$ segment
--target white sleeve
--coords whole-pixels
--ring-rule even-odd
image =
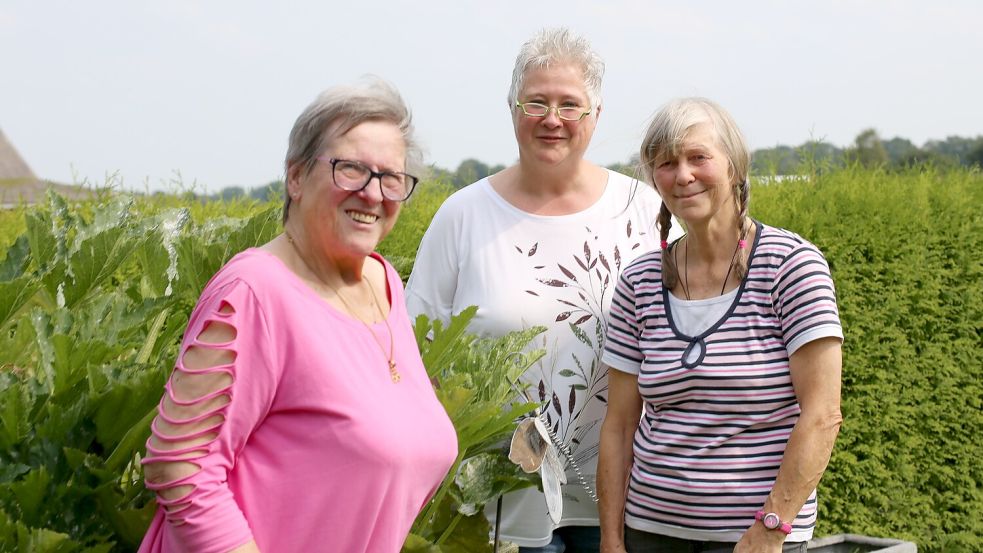
[[[457,288],[459,268],[459,250],[462,237],[460,219],[456,210],[446,202],[437,212],[423,237],[419,247],[412,271],[406,286],[406,304],[411,320],[422,314],[431,319],[438,319],[447,322],[452,314]]]

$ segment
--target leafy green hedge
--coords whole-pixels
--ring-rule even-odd
[[[754,186],[750,212],[761,221],[793,230],[821,247],[832,267],[844,329],[843,425],[829,468],[820,486],[820,519],[817,534],[850,533],[903,538],[917,543],[921,552],[983,551],[983,278],[983,175],[977,170],[936,170],[930,167],[899,172],[850,168],[810,176],[808,181]]]
[[[137,464],[153,408],[173,364],[178,340],[202,285],[226,259],[241,249],[264,242],[279,232],[278,205],[243,202],[202,204],[173,197],[138,198],[108,197],[97,203],[69,205],[55,196],[45,208],[2,213],[0,220],[0,278],[0,551],[129,551],[139,541],[153,508],[152,496],[143,488]],[[925,168],[894,172],[847,167],[829,171],[807,171],[805,179],[753,185],[751,212],[758,220],[798,232],[824,250],[834,273],[845,332],[843,426],[829,469],[820,486],[820,535],[846,532],[909,539],[926,552],[983,551],[983,375],[983,175],[977,171]],[[424,348],[435,377],[450,384],[441,396],[462,434],[461,479],[448,478],[438,500],[417,523],[409,548],[414,551],[478,551],[487,525],[473,507],[500,490],[527,484],[483,454],[510,426],[484,409],[507,393],[481,370],[515,371],[501,357],[528,336],[476,349],[456,324],[446,330],[436,349]],[[418,191],[380,250],[407,277],[421,236],[450,187],[431,183]],[[474,424],[479,411],[489,424]]]

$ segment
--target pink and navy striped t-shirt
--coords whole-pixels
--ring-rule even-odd
[[[737,541],[754,520],[754,512],[762,507],[774,483],[790,433],[800,414],[789,371],[789,345],[825,337],[843,337],[829,267],[819,249],[794,233],[756,223],[758,230],[749,259],[749,270],[726,314],[698,336],[684,336],[674,321],[668,292],[662,285],[661,249],[640,257],[624,270],[614,295],[603,361],[613,368],[638,375],[638,387],[645,409],[633,443],[634,459],[630,475],[625,514],[626,525],[639,530],[696,540]],[[816,519],[816,495],[814,490],[795,519],[789,541],[810,540]]]

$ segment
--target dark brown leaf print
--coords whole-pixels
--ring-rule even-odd
[[[606,270],[610,272],[611,268],[606,258],[603,253],[598,253],[598,257],[602,265]]]
[[[517,245],[515,245],[516,250],[521,254],[522,253],[524,253],[522,249]]]
[[[640,243],[635,243],[632,247],[631,249],[633,250],[637,249],[640,245]]]
[[[560,403],[560,401],[556,393],[554,392],[552,396],[552,404],[557,413],[557,414],[562,416],[562,409]]]
[[[532,246],[527,255],[531,257],[532,256],[535,254],[538,248],[538,242]]]
[[[589,302],[588,298],[585,296],[583,292],[578,292],[579,297],[585,302]]]
[[[603,284],[605,287],[609,284],[610,278],[610,274],[606,274],[604,278]]]
[[[599,282],[600,280],[601,282],[602,278],[599,269],[595,269],[595,273]]]
[[[545,386],[544,381],[541,380],[538,385],[538,391],[540,402],[545,402],[546,398]]]
[[[568,311],[567,312],[563,312],[556,316],[555,322],[559,322],[565,320],[570,317],[572,313]]]
[[[549,286],[556,287],[567,287],[570,285],[563,281],[555,279],[536,279],[540,282]]]
[[[578,264],[585,272],[588,271],[587,265],[578,257],[575,257],[575,259]]]
[[[621,266],[621,255],[618,246],[615,246],[614,251],[614,256],[616,264],[617,271],[620,272]]]
[[[590,262],[591,254],[590,249],[588,244],[585,240],[584,245],[585,262],[586,261]]]
[[[629,237],[631,236],[632,232],[632,221],[629,219],[627,223],[627,230],[626,228],[627,234],[625,234]]]
[[[605,404],[607,404],[607,401],[605,397],[604,397],[599,393],[594,395],[594,397],[601,402]]]
[[[592,269],[596,266],[597,260],[595,257],[590,263],[588,267],[588,269]]]
[[[579,325],[591,319],[593,315],[589,313],[585,315],[576,320],[573,324],[578,325]]]
[[[566,300],[561,299],[557,299],[558,302],[575,308],[579,308],[579,306],[578,305]]]
[[[576,389],[571,386],[568,402],[568,412],[573,413],[576,403]]]
[[[535,292],[530,290],[526,290],[525,292],[531,295],[537,296],[538,298],[539,294]]]
[[[557,265],[563,273],[566,276],[573,281],[576,282],[577,280],[574,274],[563,266],[559,264],[557,264]]]
[[[534,269],[538,269],[536,270],[542,269],[546,266],[544,265],[538,265],[540,266],[535,266]]]

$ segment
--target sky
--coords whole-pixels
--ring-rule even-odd
[[[666,2],[655,0],[566,1],[448,0],[252,1],[211,0],[123,1],[4,0],[0,5],[0,128],[39,177],[63,183],[111,184],[128,189],[218,191],[227,186],[256,187],[280,178],[289,129],[303,108],[323,89],[373,73],[394,83],[409,104],[429,162],[451,170],[468,157],[492,164],[512,164],[518,157],[506,99],[515,57],[522,43],[543,27],[566,26],[589,39],[606,64],[601,118],[586,157],[600,165],[625,161],[636,151],[647,121],[660,105],[676,96],[707,96],[732,112],[753,149],[820,139],[843,147],[865,128],[875,128],[882,138],[904,137],[919,145],[934,138],[983,135],[983,3],[976,0],[735,1]]]

